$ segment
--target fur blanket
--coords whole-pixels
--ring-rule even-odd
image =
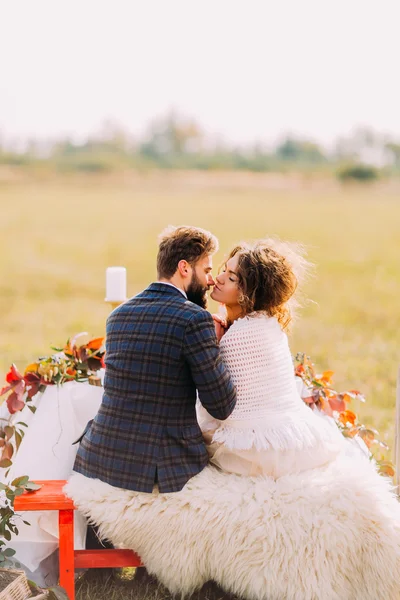
[[[118,547],[132,548],[140,555],[148,571],[173,592],[183,596],[191,593],[212,579],[228,592],[234,593],[248,600],[400,600],[400,506],[388,480],[378,475],[373,465],[364,456],[350,457],[342,455],[333,463],[321,469],[284,477],[276,481],[266,478],[247,478],[222,473],[210,466],[190,481],[181,492],[170,494],[145,494],[114,488],[100,481],[73,474],[66,488],[79,510],[100,528],[100,534]]]

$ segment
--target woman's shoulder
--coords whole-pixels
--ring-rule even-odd
[[[251,336],[252,340],[256,337],[270,334],[273,335],[284,335],[284,334],[276,318],[272,317],[260,312],[254,312],[234,321],[222,339],[226,338],[226,340],[234,338],[236,339]]]
[[[243,317],[236,320],[232,325],[230,329],[234,330],[235,329],[264,329],[268,328],[282,330],[276,318],[269,316],[263,312],[259,311],[255,311]]]

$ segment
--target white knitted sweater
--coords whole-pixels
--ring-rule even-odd
[[[203,407],[199,407],[198,412],[199,423],[203,431],[215,430],[213,441],[223,443],[230,448],[245,449],[255,448],[294,449],[311,449],[322,443],[342,443],[342,437],[333,420],[321,417],[305,405],[298,392],[294,374],[294,368],[286,334],[282,330],[276,318],[268,317],[261,313],[254,313],[243,318],[236,320],[222,338],[220,344],[221,355],[230,373],[237,391],[237,405],[226,421],[218,421],[210,416]]]

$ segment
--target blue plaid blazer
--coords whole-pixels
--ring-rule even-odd
[[[148,288],[113,311],[107,319],[104,394],[99,411],[82,439],[73,469],[86,476],[99,479],[117,487],[151,493],[156,480],[162,493],[179,491],[191,477],[200,472],[208,463],[208,456],[196,416],[196,388],[202,403],[211,415],[218,419],[227,419],[236,404],[236,391],[220,356],[212,318],[208,312],[187,300],[177,288],[160,283],[153,283]]]

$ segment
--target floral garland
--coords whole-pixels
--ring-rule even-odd
[[[0,396],[6,396],[6,402],[10,416],[5,426],[0,426],[0,468],[7,468],[11,466],[14,449],[18,450],[24,435],[24,428],[28,426],[21,421],[11,425],[11,417],[26,406],[33,412],[37,409],[31,403],[34,396],[51,385],[61,385],[70,381],[99,383],[99,379],[96,375],[97,371],[104,367],[104,357],[105,353],[104,338],[95,338],[84,344],[78,344],[79,338],[88,334],[81,333],[68,340],[63,348],[52,347],[56,354],[41,358],[27,366],[23,375],[18,370],[14,363],[6,377],[7,385],[0,390]],[[392,463],[386,460],[377,460],[372,452],[376,448],[382,448],[387,452],[388,446],[377,437],[378,433],[375,429],[366,426],[360,422],[356,413],[348,408],[348,404],[356,399],[365,403],[364,395],[355,389],[339,393],[333,387],[332,377],[334,371],[325,371],[321,374],[317,374],[314,366],[307,354],[299,353],[294,358],[294,374],[301,378],[310,394],[302,400],[311,408],[315,407],[334,418],[343,435],[349,439],[357,436],[363,440],[376,462],[381,473],[393,477],[395,473]]]
[[[355,400],[365,402],[365,398],[362,393],[355,389],[339,393],[333,387],[333,371],[325,371],[321,374],[317,374],[314,365],[306,354],[298,353],[295,357],[295,375],[302,378],[303,382],[308,389],[310,395],[302,400],[312,408],[315,407],[335,419],[334,420],[345,438],[353,438],[357,436],[363,440],[369,451],[371,456],[375,461],[381,474],[392,477],[396,474],[392,461],[376,459],[373,452],[375,448],[381,448],[388,452],[389,447],[377,437],[378,431],[361,423],[356,413],[348,408],[348,404]]]
[[[49,356],[40,358],[26,367],[23,376],[13,363],[6,377],[6,384],[0,391],[0,397],[5,396],[5,400],[10,415],[9,419],[1,419],[6,425],[0,425],[0,468],[9,468],[12,464],[12,458],[14,454],[14,444],[17,451],[22,441],[27,425],[21,421],[11,425],[11,419],[14,414],[21,411],[26,405],[34,414],[36,407],[32,403],[33,397],[39,392],[43,392],[47,386],[60,385],[72,381],[96,383],[96,374],[98,370],[104,367],[104,338],[95,338],[84,344],[79,344],[79,338],[89,335],[86,333],[81,333],[68,340],[63,348],[52,347],[55,353]]]

